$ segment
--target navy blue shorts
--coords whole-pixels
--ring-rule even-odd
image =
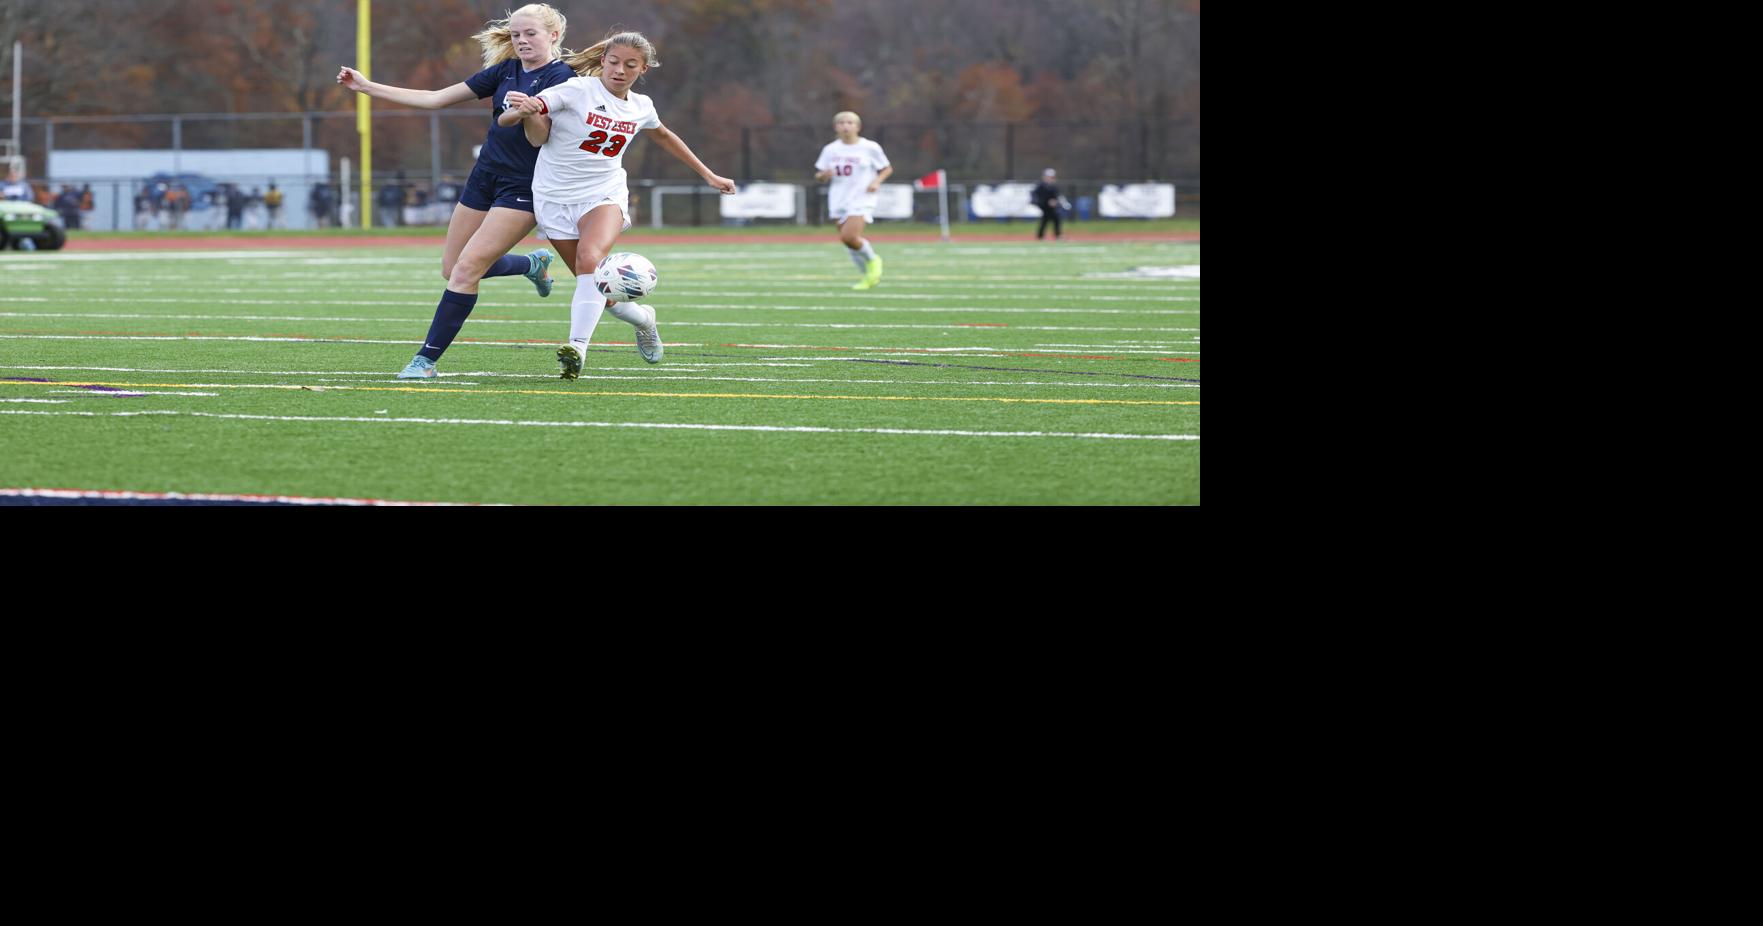
[[[534,208],[530,179],[516,179],[490,172],[479,166],[474,166],[461,192],[458,202],[472,209],[485,212],[493,206],[533,212]]]

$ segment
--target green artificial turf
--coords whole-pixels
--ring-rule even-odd
[[[601,319],[582,379],[558,380],[554,349],[567,334],[572,278],[557,267],[557,292],[543,300],[519,277],[485,281],[476,311],[430,381],[394,380],[423,337],[442,287],[437,247],[0,254],[0,488],[55,488],[528,504],[1197,504],[1200,500],[1198,243],[1024,242],[968,244],[876,236],[888,270],[877,290],[852,292],[858,274],[828,228],[825,243],[694,243],[627,235],[620,248],[640,251],[661,269],[656,305],[667,359],[652,367],[636,354],[630,327],[609,314]],[[1184,276],[1110,277],[1142,268],[1181,268]]]

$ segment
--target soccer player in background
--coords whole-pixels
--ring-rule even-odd
[[[542,248],[524,256],[509,252],[534,229],[532,181],[538,152],[519,129],[502,126],[493,119],[505,109],[509,93],[530,94],[562,83],[577,75],[560,58],[567,19],[554,8],[544,3],[527,4],[473,36],[482,48],[484,69],[462,82],[440,90],[412,90],[370,82],[354,69],[343,66],[336,81],[341,85],[379,99],[425,109],[436,109],[493,96],[492,125],[450,219],[441,268],[447,283],[423,346],[397,377],[403,379],[436,377],[435,365],[461,329],[477,301],[479,281],[487,277],[521,275],[532,281],[541,297],[549,296],[554,282],[547,272],[553,254]]]
[[[876,286],[881,278],[884,263],[862,233],[866,223],[872,221],[880,185],[894,171],[880,145],[860,136],[861,120],[857,113],[846,111],[835,115],[834,124],[837,140],[826,145],[815,163],[817,181],[829,181],[829,215],[838,225],[841,239],[863,278],[853,289],[866,290]]]
[[[280,214],[284,199],[284,194],[280,191],[275,182],[270,182],[268,191],[263,195],[263,201],[267,212],[267,228],[280,228]]]
[[[1055,242],[1062,239],[1061,222],[1059,212],[1063,201],[1055,184],[1056,171],[1049,167],[1042,172],[1041,180],[1031,191],[1031,202],[1042,210],[1042,217],[1036,236],[1037,240],[1044,240],[1046,228],[1050,221],[1053,227]]]
[[[6,182],[0,186],[0,198],[4,199],[30,202],[34,201],[34,189],[24,180],[22,168],[12,164],[8,169]]]
[[[649,97],[631,90],[639,78],[659,64],[654,45],[639,32],[619,32],[566,60],[581,76],[532,95],[511,94],[499,121],[504,126],[521,125],[529,141],[541,145],[533,185],[539,229],[576,273],[569,341],[557,350],[563,380],[579,377],[592,334],[604,310],[634,326],[638,353],[649,363],[659,362],[664,354],[653,307],[639,303],[609,303],[594,282],[595,270],[631,223],[626,172],[622,164],[623,154],[640,130],[652,130],[657,143],[725,195],[735,192],[734,181],[711,172],[677,134],[663,126]]]

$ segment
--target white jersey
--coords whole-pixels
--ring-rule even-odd
[[[829,196],[829,213],[834,216],[874,210],[878,194],[868,192],[869,185],[874,182],[878,173],[890,164],[880,144],[860,136],[855,144],[849,144],[836,140],[826,145],[814,165],[817,172],[831,170],[833,175],[830,181]]]
[[[662,126],[650,98],[630,90],[623,101],[608,91],[598,77],[577,77],[546,89],[536,95],[553,121],[549,137],[539,152],[532,187],[535,194],[555,202],[579,203],[612,187],[624,188],[623,154],[639,131]]]

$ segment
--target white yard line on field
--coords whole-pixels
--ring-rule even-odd
[[[959,329],[968,333],[1037,331],[1048,332],[1145,332],[1173,333],[1198,332],[1198,328],[1154,326],[1050,326],[965,323],[928,324],[910,323],[881,324],[730,321],[726,322],[684,321],[663,321],[670,328],[794,329],[837,330],[942,330]],[[151,320],[156,318],[183,321],[251,321],[348,323],[416,325],[413,319],[394,319],[315,317],[213,316],[192,315],[182,316],[160,316],[44,313],[40,316],[25,316],[18,313],[0,313],[0,317],[36,317]],[[552,320],[511,320],[481,319],[477,324],[520,324],[558,326],[559,322]]]
[[[167,492],[163,493],[108,490],[87,490],[20,488],[0,488],[0,496],[64,499],[89,499],[113,501],[180,501],[264,503],[269,502],[318,506],[471,506],[475,503],[407,501],[337,497],[319,497]]]
[[[1153,389],[1197,389],[1200,385],[1185,383],[1138,383],[929,380],[900,380],[878,379],[708,376],[674,373],[680,367],[670,367],[636,375],[582,374],[580,380],[635,381],[716,381],[731,382],[878,385],[912,386],[923,385],[1007,387]],[[357,380],[334,378],[343,376],[381,378],[392,375],[386,371],[265,371],[210,369],[193,370],[75,366],[12,366],[0,365],[0,369],[60,372],[105,372],[171,374],[232,374],[262,376],[311,376],[323,381],[349,383]],[[457,377],[556,380],[556,372],[540,374],[477,371],[443,374],[434,382],[447,385],[463,384]],[[725,366],[810,367],[810,364],[726,364]]]
[[[203,392],[152,391],[105,391],[77,389],[73,390],[51,390],[45,393],[50,395],[65,394],[104,397],[176,396],[218,397],[219,393]]]

